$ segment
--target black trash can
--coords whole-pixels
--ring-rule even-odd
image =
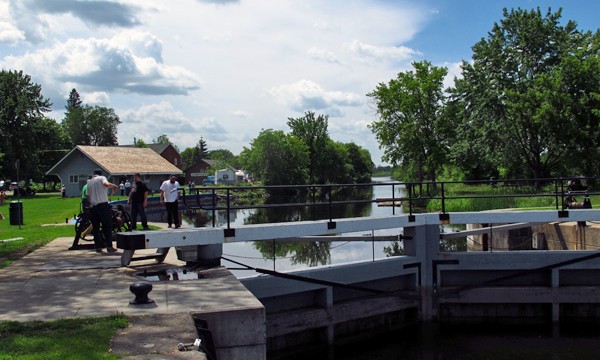
[[[15,201],[11,201],[10,203],[9,210],[9,217],[10,225],[23,225],[23,209],[22,202]]]

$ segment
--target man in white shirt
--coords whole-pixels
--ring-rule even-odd
[[[160,200],[161,204],[165,203],[167,212],[168,227],[171,228],[173,224],[175,228],[179,228],[180,224],[178,212],[178,202],[180,185],[177,181],[177,175],[171,175],[169,180],[164,181],[160,187]]]
[[[102,170],[96,169],[92,178],[87,185],[86,195],[91,207],[90,210],[91,220],[93,228],[95,247],[97,253],[102,253],[102,249],[105,245],[108,252],[115,252],[116,250],[112,245],[112,234],[113,226],[112,211],[108,201],[108,195],[107,188],[112,190],[113,195],[117,189],[118,191],[120,186],[110,183],[102,174]]]

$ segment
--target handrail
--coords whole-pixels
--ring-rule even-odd
[[[567,186],[567,182],[577,179],[580,181],[597,182],[598,178],[586,177],[562,177],[558,178],[467,180],[462,181],[418,182],[388,182],[357,184],[329,184],[253,186],[214,186],[191,188],[187,191],[196,194],[196,207],[212,211],[212,226],[215,227],[216,211],[226,211],[227,230],[231,228],[231,211],[245,209],[277,208],[294,207],[328,207],[328,221],[333,222],[333,209],[335,205],[376,203],[378,199],[335,200],[336,192],[345,189],[356,189],[385,186],[390,186],[392,190],[392,202],[401,201],[412,217],[417,201],[430,200],[439,200],[441,204],[440,213],[447,214],[447,203],[452,200],[465,199],[530,198],[554,197],[556,210],[563,210],[569,205],[565,203],[566,196],[575,193]],[[304,192],[306,197],[304,201],[296,202],[286,202],[270,204],[256,204],[236,205],[232,203],[234,194],[251,190],[264,190],[271,194],[285,191]],[[489,185],[497,189],[514,190],[501,194],[470,194],[448,195],[449,188],[451,184],[478,185]],[[211,204],[207,207],[200,202],[200,194],[211,192]],[[400,188],[406,188],[407,195],[396,197],[396,191]],[[195,207],[187,203],[185,188],[181,188],[185,206],[189,208]],[[592,192],[587,189],[580,194],[599,196],[600,192]],[[221,206],[222,202],[218,201],[220,197],[224,197],[226,206]],[[518,191],[529,189],[533,191],[527,192]],[[392,206],[394,216],[396,207]]]

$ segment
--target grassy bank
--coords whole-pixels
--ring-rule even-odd
[[[45,322],[37,321],[21,323],[10,321],[0,321],[0,360],[17,359],[27,360],[106,359],[118,359],[118,356],[107,353],[110,340],[117,330],[127,326],[127,319],[123,316],[110,316],[112,317],[81,319],[68,319]]]
[[[66,220],[70,221],[80,212],[80,200],[76,198],[61,198],[59,193],[44,193],[29,197],[21,198],[23,210],[23,225],[10,225],[10,201],[17,201],[10,197],[4,205],[0,207],[4,220],[0,220],[0,269],[15,260],[59,237],[75,236],[73,224],[66,224]],[[15,241],[5,241],[16,238],[23,238]],[[121,197],[113,197],[114,201]]]

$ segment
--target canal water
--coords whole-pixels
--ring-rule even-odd
[[[224,244],[222,257],[227,258],[251,267],[280,271],[299,270],[311,267],[324,267],[360,261],[381,259],[386,257],[385,249],[391,247],[391,241],[373,241],[374,236],[385,235],[400,235],[403,229],[388,229],[362,233],[343,234],[345,235],[363,236],[366,241],[318,242],[272,242],[268,241],[260,242],[245,242]],[[303,212],[296,209],[246,209],[233,211],[230,220],[231,228],[249,223],[259,223],[300,220],[314,214],[307,210]],[[389,215],[402,213],[402,207],[380,206],[374,203],[338,205],[334,218],[377,216]],[[369,200],[380,198],[391,198],[394,190],[396,199],[403,195],[404,188],[396,185],[393,190],[390,184],[379,186],[374,186],[363,194]],[[239,278],[249,277],[258,275],[254,270],[242,270],[243,267],[224,260],[222,264],[230,269],[233,274]],[[226,224],[226,213],[219,211],[217,215],[218,225],[222,226]],[[382,184],[392,182],[389,177],[373,178],[373,182]],[[328,214],[324,213],[316,215],[318,219],[327,219]],[[191,223],[198,222],[184,215],[184,221]],[[208,220],[204,226],[212,226]]]

